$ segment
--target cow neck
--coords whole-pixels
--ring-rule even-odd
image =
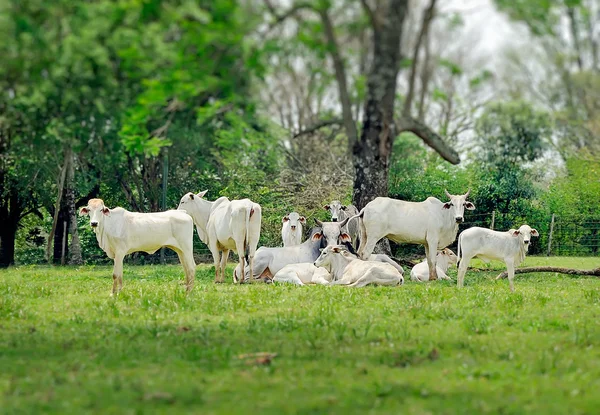
[[[198,207],[199,213],[198,215],[195,215],[194,220],[197,226],[202,230],[205,235],[207,235],[207,225],[210,215],[212,209],[215,202],[213,202],[203,199],[199,199],[196,203]]]
[[[95,231],[97,240],[100,247],[103,251],[108,252],[108,249],[110,245],[108,240],[110,236],[110,235],[106,233],[104,223],[105,222],[110,219],[107,217],[101,222],[103,222],[102,224],[98,224],[98,225]]]
[[[515,239],[512,235],[511,237],[518,243],[517,253],[515,257],[515,266],[519,266],[524,260],[527,252],[526,247],[523,241],[523,237],[520,233]]]
[[[444,220],[442,224],[442,229],[447,232],[452,232],[451,238],[449,242],[444,241],[441,245],[446,246],[451,244],[456,238],[458,231],[459,224],[456,222],[451,209],[444,209],[443,212]],[[440,232],[440,242],[442,242],[442,238],[446,233],[444,232]]]
[[[334,281],[342,279],[344,272],[346,268],[354,259],[345,257],[341,254],[335,254],[333,261],[337,261],[331,268],[331,272]]]

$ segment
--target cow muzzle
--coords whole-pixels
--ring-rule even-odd
[[[527,245],[531,242],[528,240],[524,240],[524,244]]]
[[[338,218],[337,217],[333,217],[332,220],[332,222],[338,222]]]
[[[463,223],[464,220],[463,217],[455,217],[456,224],[457,223]]]
[[[92,228],[96,228],[98,226],[98,222],[97,222],[93,221],[95,222],[90,222],[90,224]]]
[[[292,227],[291,225],[291,230],[294,231],[296,230],[296,226],[294,224]]]

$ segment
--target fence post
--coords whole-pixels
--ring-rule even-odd
[[[550,229],[549,234],[548,243],[547,256],[550,256],[551,252],[552,238],[554,225],[555,219],[555,215],[553,212],[551,219]]]
[[[495,222],[495,210],[493,210],[492,215],[492,217],[490,229],[493,230],[494,230]]]
[[[65,266],[65,258],[66,242],[67,236],[68,238],[67,231],[67,221],[63,222],[63,236],[62,241],[61,260],[61,266]]]

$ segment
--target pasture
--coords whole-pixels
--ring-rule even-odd
[[[403,287],[368,287],[360,289],[320,286],[232,285],[230,264],[226,284],[214,285],[212,266],[198,266],[195,290],[189,295],[184,294],[182,266],[124,266],[124,290],[115,298],[109,297],[112,267],[19,267],[0,271],[0,408],[2,413],[290,413],[544,413],[597,414],[600,403],[600,280],[543,273],[515,276],[516,293],[510,294],[507,280],[494,281],[503,265],[471,263],[484,271],[468,271],[464,290],[456,290],[456,267],[448,272],[455,281],[420,284],[407,281]],[[544,265],[568,266],[588,269],[600,266],[600,258],[529,258],[521,266]]]

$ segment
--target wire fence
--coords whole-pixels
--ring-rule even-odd
[[[465,223],[460,225],[459,232],[474,226],[484,227],[502,231],[518,227],[525,223],[538,230],[540,238],[532,238],[532,244],[529,249],[529,255],[566,256],[598,256],[600,252],[600,217],[566,217],[552,214],[541,218],[531,219],[515,218],[514,216],[494,212],[486,214],[467,214]],[[456,249],[456,241],[452,247]]]

